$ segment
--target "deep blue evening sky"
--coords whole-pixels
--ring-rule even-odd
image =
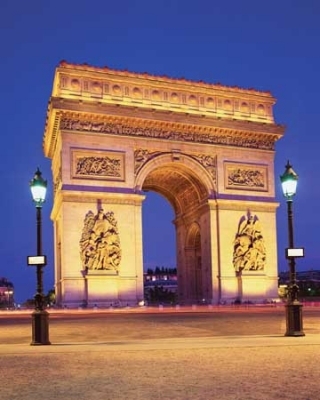
[[[270,0],[266,1],[248,0],[116,0],[1,0],[0,11],[1,146],[0,150],[2,191],[0,199],[2,228],[0,254],[0,275],[14,282],[17,302],[35,295],[35,271],[26,265],[26,256],[36,252],[36,229],[35,210],[29,190],[29,183],[38,165],[48,180],[48,199],[43,209],[43,224],[44,252],[50,260],[45,270],[45,292],[53,286],[53,239],[50,215],[52,204],[50,160],[43,158],[42,141],[47,104],[51,92],[54,70],[60,60],[135,71],[192,79],[271,91],[278,100],[275,110],[276,121],[287,126],[286,134],[276,145],[277,200],[281,202],[278,215],[279,270],[285,270],[284,249],[287,245],[287,222],[286,205],[280,191],[278,176],[283,173],[286,162],[289,158],[300,178],[294,208],[296,246],[305,246],[306,258],[297,262],[298,269],[320,268],[319,237],[320,214],[318,208],[320,193],[318,174],[320,163],[319,147],[320,43],[320,2],[316,0]],[[173,227],[170,222],[173,218],[173,212],[166,201],[150,193],[144,206],[145,260],[146,265],[174,265],[175,248]]]

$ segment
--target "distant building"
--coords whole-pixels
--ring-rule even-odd
[[[299,287],[299,297],[320,297],[320,270],[310,270],[306,271],[297,272],[296,275],[297,283]],[[279,287],[282,287],[288,285],[290,280],[289,271],[279,273]]]
[[[176,301],[178,284],[177,279],[177,268],[161,268],[161,270],[158,266],[155,270],[149,269],[144,274],[144,289],[145,299],[150,303],[175,303]]]
[[[4,277],[0,278],[0,308],[12,308],[14,304],[14,285],[9,281],[5,278]]]

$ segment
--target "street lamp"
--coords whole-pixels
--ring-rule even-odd
[[[293,221],[293,212],[292,208],[293,202],[293,198],[295,195],[297,186],[298,176],[294,171],[288,160],[285,168],[285,172],[280,177],[283,193],[287,201],[288,225],[288,229],[289,247],[286,252],[286,256],[289,261],[289,279],[288,294],[286,306],[286,331],[285,336],[304,336],[303,328],[302,309],[302,304],[299,302],[298,297],[299,288],[297,284],[296,275],[295,262],[296,252],[294,248]]]
[[[49,313],[44,308],[43,281],[43,268],[45,264],[44,262],[37,261],[36,267],[37,285],[37,289],[35,297],[35,308],[32,314],[32,340],[31,345],[47,345],[51,344],[49,340]],[[47,186],[47,181],[42,178],[42,174],[38,168],[33,179],[30,182],[30,187],[32,195],[36,208],[37,234],[37,255],[36,260],[44,259],[42,252],[42,226],[41,215],[42,205],[45,201]]]

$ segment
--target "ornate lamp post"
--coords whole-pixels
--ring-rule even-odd
[[[32,340],[31,345],[47,345],[51,344],[49,340],[49,313],[44,308],[43,281],[43,266],[46,264],[38,262],[36,266],[37,285],[37,289],[35,297],[35,309],[32,315]],[[42,226],[41,215],[42,205],[45,201],[47,186],[47,181],[43,179],[39,168],[38,168],[33,179],[30,182],[30,187],[32,195],[36,208],[37,234],[37,256],[43,256],[42,251]],[[35,257],[39,259],[41,257]]]
[[[302,314],[302,305],[298,299],[298,293],[299,289],[296,278],[295,257],[292,253],[294,253],[293,215],[293,198],[295,195],[297,186],[298,176],[294,171],[288,160],[285,171],[280,177],[283,193],[287,201],[288,227],[289,248],[287,250],[287,258],[289,261],[289,279],[288,294],[286,306],[286,331],[285,336],[304,336]]]

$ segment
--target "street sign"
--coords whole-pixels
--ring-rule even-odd
[[[286,258],[300,257],[304,257],[304,248],[287,248],[286,251]]]
[[[28,256],[27,259],[27,263],[29,266],[36,265],[46,265],[47,263],[46,256],[44,255],[40,255],[42,256]]]

